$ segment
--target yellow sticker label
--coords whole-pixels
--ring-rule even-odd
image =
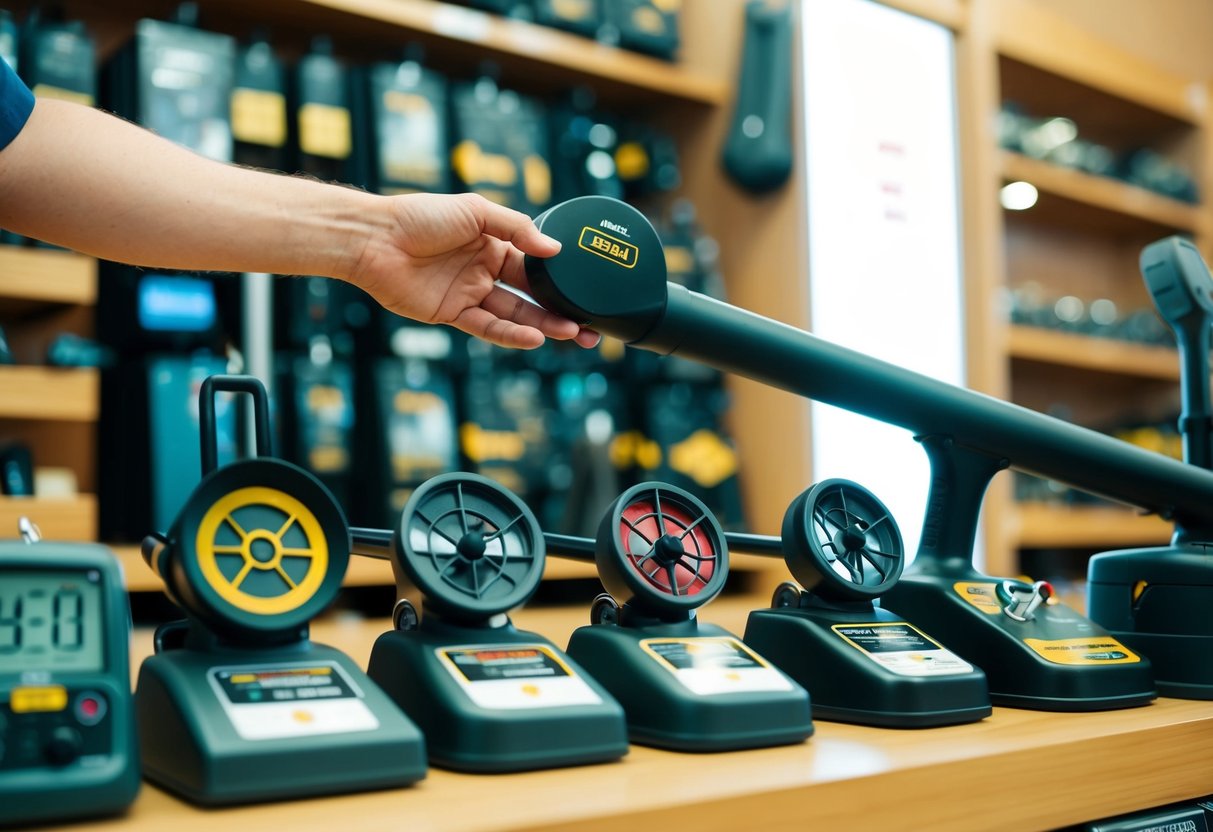
[[[588,226],[583,228],[578,243],[580,248],[629,269],[635,267],[638,256],[638,248],[634,245],[607,234],[600,230]]]
[[[666,245],[665,250],[665,257],[668,272],[672,274],[687,274],[693,271],[695,267],[695,262],[693,252],[685,246],[674,246]]]
[[[462,181],[471,185],[494,185],[500,187],[512,186],[517,182],[518,170],[514,160],[507,156],[500,154],[487,153],[473,140],[464,140],[454,147],[451,153],[452,168]]]
[[[529,155],[523,161],[523,179],[527,200],[536,205],[545,205],[551,198],[551,172],[547,163],[542,157],[535,155]]]
[[[580,21],[589,19],[595,10],[589,0],[552,0],[551,9],[554,15],[565,20]]]
[[[36,84],[32,90],[36,98],[52,99],[72,102],[87,106],[93,106],[95,102],[93,95],[46,84]]]
[[[326,446],[311,448],[308,455],[309,466],[314,473],[332,473],[345,471],[349,465],[349,455],[345,448],[337,446]]]
[[[44,686],[34,687],[15,687],[11,694],[10,706],[13,713],[57,712],[62,711],[67,707],[68,697],[66,688],[59,686]]]
[[[993,615],[1001,613],[1002,607],[995,594],[996,583],[988,582],[956,582],[953,586],[954,591],[967,602],[987,614]]]
[[[483,462],[489,460],[501,460],[516,461],[522,458],[526,449],[525,442],[519,433],[511,431],[489,430],[471,422],[463,424],[460,428],[461,447],[468,458],[475,462]]]
[[[650,165],[649,157],[643,145],[638,142],[624,142],[618,146],[615,152],[615,161],[618,174],[624,181],[635,181],[647,175]]]
[[[1111,664],[1140,663],[1140,658],[1117,640],[1109,636],[1095,637],[1050,640],[1030,638],[1024,639],[1024,643],[1036,653],[1047,660],[1056,664],[1089,666]]]
[[[638,29],[652,35],[663,35],[666,30],[666,21],[662,14],[652,7],[638,7],[632,11],[631,19],[634,26]]]
[[[734,474],[737,470],[737,460],[735,451],[715,432],[705,429],[699,429],[684,440],[672,446],[669,451],[670,466],[675,470],[688,476],[701,486],[707,488],[715,487]]]
[[[300,149],[306,154],[336,159],[345,159],[351,154],[352,146],[351,118],[350,113],[346,108],[316,103],[309,103],[299,107],[298,116]]]
[[[232,133],[235,140],[272,147],[281,147],[286,143],[287,126],[285,97],[281,93],[247,88],[237,88],[232,92],[231,103]]]

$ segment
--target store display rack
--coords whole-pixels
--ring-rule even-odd
[[[1043,4],[1022,0],[973,0],[960,42],[958,70],[964,92],[962,121],[971,121],[965,155],[966,196],[973,217],[966,240],[971,322],[969,327],[971,386],[1034,409],[1066,413],[1080,423],[1101,428],[1141,417],[1167,419],[1177,397],[1179,369],[1174,349],[1011,324],[996,298],[1010,289],[1033,283],[1048,295],[1111,299],[1121,310],[1151,307],[1136,264],[1143,245],[1173,233],[1193,236],[1208,258],[1211,241],[1205,203],[1192,205],[1110,177],[1097,176],[1000,148],[993,126],[996,114],[1010,101],[1034,118],[1062,116],[1072,119],[1082,136],[1123,153],[1143,146],[1193,171],[1206,201],[1210,146],[1205,84],[1168,71],[1080,29]],[[1015,504],[1007,484],[992,490],[984,508],[988,572],[1018,574],[1020,548],[1101,550],[1165,541],[1170,533],[1165,521],[1114,507]],[[1037,205],[1020,212],[1001,208],[1000,187],[1012,181],[1028,181],[1039,190]]]
[[[91,456],[92,434],[99,412],[99,374],[93,369],[56,368],[20,364],[0,366],[0,439],[25,441],[31,447],[36,465],[45,463],[70,469],[82,491],[76,495],[59,498],[0,497],[0,526],[8,537],[16,534],[16,520],[23,515],[34,517],[45,535],[62,539],[93,540],[97,533],[97,497],[89,491],[93,477]],[[97,264],[93,259],[57,250],[0,246],[0,323],[18,357],[27,353],[26,346],[41,343],[49,323],[66,323],[68,328],[79,324],[82,310],[87,323],[97,293]]]

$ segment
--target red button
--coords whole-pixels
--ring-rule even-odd
[[[82,694],[76,699],[74,708],[77,719],[83,726],[92,726],[97,724],[106,716],[107,708],[107,702],[99,693],[91,692]]]

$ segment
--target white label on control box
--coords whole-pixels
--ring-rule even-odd
[[[906,622],[879,622],[860,624],[834,624],[831,629],[846,642],[857,649],[875,663],[900,676],[919,677],[965,674],[973,671],[973,667]]]
[[[641,640],[640,646],[665,668],[673,673],[680,683],[693,693],[703,696],[746,692],[789,691],[793,689],[791,682],[759,656],[735,638],[697,637],[693,638],[658,638]]]
[[[210,668],[208,679],[220,703],[239,736],[246,740],[264,740],[376,730],[379,726],[378,720],[363,700],[363,693],[337,664],[330,662]]]
[[[602,700],[551,647],[540,644],[502,644],[498,645],[476,645],[441,648],[435,651],[439,660],[475,704],[486,709],[509,710],[602,704]]]

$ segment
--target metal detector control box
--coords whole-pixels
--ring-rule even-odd
[[[120,812],[134,800],[140,785],[139,753],[131,695],[129,661],[130,615],[119,565],[110,551],[102,546],[73,543],[0,541],[0,825],[33,823]]]
[[[159,785],[202,805],[219,805],[401,786],[423,778],[426,769],[422,735],[355,663],[338,650],[306,641],[263,649],[222,646],[199,634],[191,634],[179,646],[163,649],[142,665],[138,685],[140,724],[147,776]]]
[[[568,648],[569,654],[618,699],[627,713],[629,736],[635,742],[683,751],[722,751],[802,742],[814,732],[808,692],[740,639],[719,626],[698,622],[695,612],[722,591],[728,575],[728,551],[725,534],[707,507],[692,494],[669,484],[650,482],[628,488],[606,510],[595,541],[549,535],[549,547],[572,557],[592,545],[600,578],[609,594],[600,595],[591,609],[591,625],[574,630]]]
[[[187,612],[188,620],[164,625],[155,634],[156,653],[140,667],[136,700],[145,775],[152,781],[198,804],[220,805],[402,786],[423,778],[427,767],[422,734],[353,661],[337,650],[310,642],[307,626],[338,594],[350,554],[349,527],[331,494],[311,473],[269,455],[268,399],[260,382],[247,376],[213,376],[203,383],[200,395],[203,477],[166,535],[150,535],[143,544],[144,559],[164,581],[169,597]],[[258,457],[218,466],[214,398],[219,391],[251,394],[256,418]]]
[[[508,623],[493,628],[458,626],[427,615],[416,632],[387,631],[375,642],[368,670],[398,705],[424,725],[432,764],[447,768],[475,772],[503,772],[602,762],[618,759],[627,753],[628,738],[623,712],[616,700],[561,650],[536,634],[518,630]]]
[[[517,496],[495,482],[476,474],[450,473],[427,480],[410,496],[394,530],[355,529],[354,553],[391,559],[401,595],[394,614],[395,629],[378,637],[367,668],[370,675],[425,732],[430,759],[436,765],[463,771],[503,772],[611,761],[628,753],[628,736],[623,710],[610,693],[553,644],[535,633],[516,630],[507,613],[525,603],[539,586],[545,563],[544,536],[533,513]],[[408,586],[417,587],[424,597],[421,615],[403,595]]]
[[[790,572],[801,584],[785,583],[775,592],[771,608],[750,613],[744,640],[811,691],[817,718],[891,727],[924,727],[972,722],[990,715],[991,709],[985,674],[903,617],[876,604],[877,599],[895,585],[902,573],[904,554],[902,535],[889,509],[871,492],[850,480],[828,479],[811,487],[793,501],[786,512],[779,541]]]

